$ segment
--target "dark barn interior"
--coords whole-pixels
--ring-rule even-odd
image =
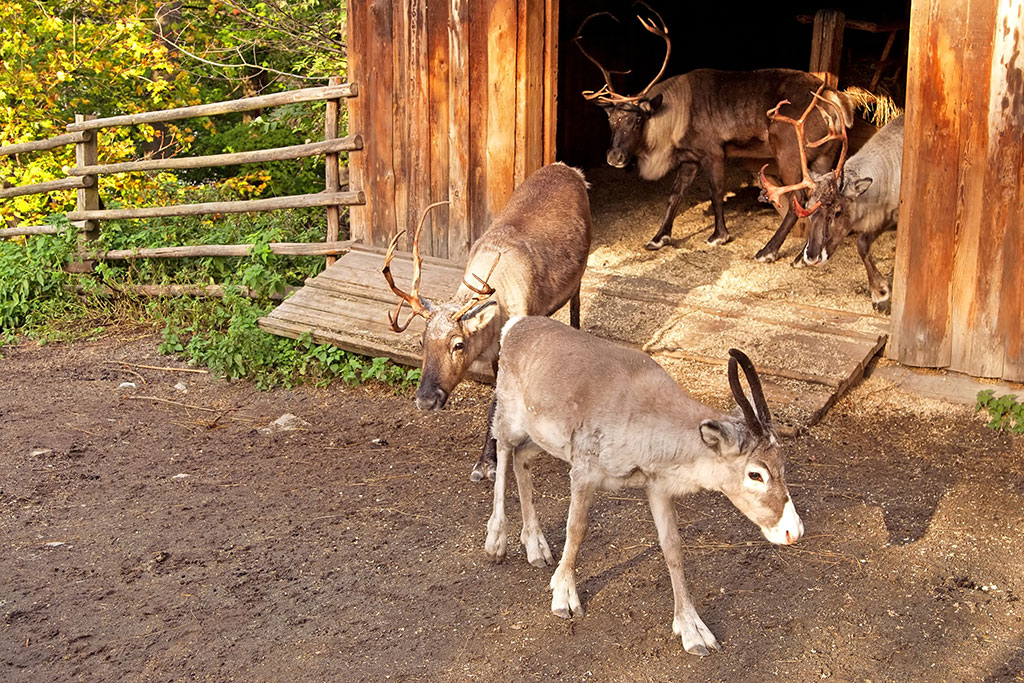
[[[647,4],[665,19],[673,45],[665,78],[699,68],[738,70],[778,67],[809,70],[813,29],[810,19],[822,8],[842,10],[848,23],[843,35],[839,82],[841,88],[857,86],[867,89],[878,72],[874,93],[889,95],[900,108],[904,105],[910,3],[879,0],[827,3],[793,2],[737,8],[733,3],[685,3],[651,0]],[[649,83],[663,63],[665,44],[660,38],[644,30],[635,15],[644,12],[643,6],[622,0],[602,0],[598,2],[561,2],[559,9],[559,86],[557,158],[584,168],[602,164],[608,132],[604,111],[583,99],[580,92],[600,88],[603,77],[572,42],[581,23],[592,13],[607,11],[620,21],[604,16],[593,18],[584,29],[583,45],[609,70],[630,72],[613,77],[616,92],[633,95]],[[879,65],[892,33],[888,28],[900,26],[893,39],[884,64]],[[875,31],[856,28],[869,23]]]

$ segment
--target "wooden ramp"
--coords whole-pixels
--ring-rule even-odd
[[[584,330],[641,349],[656,357],[691,395],[727,410],[731,404],[725,368],[730,347],[740,348],[750,355],[760,373],[768,401],[783,432],[797,431],[818,421],[841,394],[860,379],[868,362],[885,344],[889,324],[886,318],[789,303],[738,297],[709,304],[691,301],[687,291],[656,279],[619,276],[591,268],[585,276],[581,317]],[[392,332],[386,317],[397,301],[379,272],[385,256],[381,249],[358,246],[316,277],[258,323],[267,332],[295,338],[309,331],[314,340],[371,356],[386,356],[404,364],[419,366],[418,342],[424,321],[417,318],[403,335]],[[443,299],[455,292],[461,279],[461,268],[449,262],[425,257],[421,290],[430,298]],[[397,253],[391,267],[399,283],[411,281],[412,267],[409,254]],[[477,363],[471,376],[479,381],[494,381],[489,367]],[[567,310],[554,317],[567,321]]]

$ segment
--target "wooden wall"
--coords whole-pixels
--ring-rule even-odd
[[[398,229],[414,229],[423,208],[436,201],[449,199],[451,205],[434,210],[424,229],[421,246],[426,254],[458,261],[465,259],[470,246],[504,205],[513,188],[532,171],[555,158],[554,141],[558,32],[547,28],[558,24],[558,0],[349,0],[349,81],[359,84],[360,96],[349,103],[350,130],[364,135],[364,152],[351,158],[350,184],[366,194],[366,205],[351,211],[351,236],[371,245],[385,246]],[[409,235],[403,247],[412,248]]]
[[[1024,381],[1024,99],[1024,0],[914,0],[912,7],[900,224],[897,238],[892,333],[887,355],[913,366],[944,367],[974,375]]]

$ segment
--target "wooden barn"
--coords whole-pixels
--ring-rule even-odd
[[[844,379],[828,380],[838,394],[888,338],[887,355],[909,365],[948,368],[974,375],[1024,381],[1024,146],[1024,37],[1024,0],[995,0],[832,3],[830,16],[813,2],[774,3],[742,17],[727,3],[678,3],[647,0],[673,29],[672,74],[700,67],[744,69],[778,66],[807,69],[830,74],[844,55],[843,46],[869,40],[882,55],[875,77],[891,61],[905,90],[907,115],[900,227],[897,238],[893,314],[866,333],[850,332],[867,339]],[[395,232],[414,227],[424,207],[442,199],[450,202],[426,221],[421,247],[432,265],[424,277],[439,295],[455,290],[469,246],[484,231],[517,184],[536,168],[555,159],[582,166],[600,165],[608,137],[606,117],[578,94],[601,78],[571,43],[581,19],[601,9],[626,17],[632,11],[626,0],[349,0],[349,80],[358,85],[360,95],[349,102],[349,130],[363,135],[364,150],[350,157],[350,188],[364,192],[366,205],[351,208],[351,237],[362,245],[310,283],[306,298],[263,319],[265,329],[292,336],[312,330],[315,338],[416,364],[417,350],[389,331],[383,309],[394,300],[378,274],[382,251]],[[626,89],[650,76],[663,56],[640,27],[623,24],[591,38],[628,61],[610,67],[636,70],[625,77]],[[398,277],[409,277],[408,259],[395,265]],[[842,316],[823,316],[822,327]],[[349,321],[329,327],[326,318]],[[781,376],[800,379],[798,371]]]

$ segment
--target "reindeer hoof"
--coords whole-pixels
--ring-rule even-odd
[[[645,250],[655,251],[660,249],[665,246],[668,242],[668,238],[664,237],[660,237],[662,238],[653,239],[644,245]]]
[[[731,235],[727,233],[722,234],[713,234],[706,239],[707,243],[714,246],[723,245],[729,243],[732,239]]]
[[[493,482],[496,476],[496,463],[485,462],[481,461],[476,464],[472,470],[470,478],[472,482],[482,482],[485,478]]]
[[[777,252],[766,248],[763,248],[755,254],[755,260],[762,263],[772,263],[776,261],[778,257]]]

